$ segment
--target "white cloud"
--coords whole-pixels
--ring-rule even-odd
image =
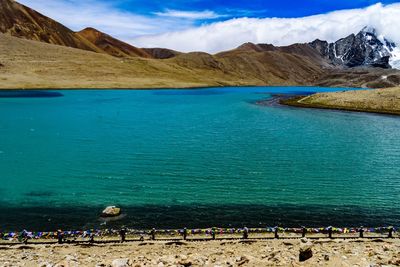
[[[172,17],[177,18],[194,19],[194,20],[201,19],[213,19],[218,18],[223,16],[209,10],[201,11],[185,11],[177,10],[167,9],[163,12],[154,12],[155,15],[163,17]]]
[[[140,15],[127,11],[123,11],[118,9],[114,6],[117,1],[81,0],[17,0],[22,4],[26,5],[48,16],[65,25],[73,30],[78,31],[87,27],[93,27],[123,40],[128,40],[139,35],[163,33],[169,31],[186,29],[193,26],[193,20],[186,20],[170,17],[160,17]]]
[[[263,43],[271,43],[275,45],[287,45],[298,42],[308,42],[318,38],[329,41],[333,41],[359,31],[365,26],[375,27],[379,33],[400,44],[400,3],[388,5],[376,4],[367,8],[337,11],[325,14],[299,18],[251,18],[243,17],[199,26],[195,26],[195,20],[200,19],[205,19],[224,16],[208,10],[198,12],[192,11],[166,10],[155,15],[147,16],[119,10],[114,6],[117,1],[81,0],[17,0],[29,6],[75,30],[79,30],[89,26],[100,30],[139,47],[163,47],[185,52],[194,51],[217,52],[234,48],[246,42]]]
[[[275,45],[287,45],[298,42],[309,42],[317,38],[329,41],[335,41],[352,33],[356,33],[365,26],[371,26],[376,28],[379,33],[400,44],[400,33],[399,29],[400,17],[400,3],[388,5],[376,4],[367,8],[337,11],[325,14],[318,15],[300,18],[265,18],[261,19],[253,18],[240,18],[219,22],[179,31],[170,32],[158,35],[144,36],[137,38],[130,39],[130,42],[136,45],[146,47],[164,47],[186,52],[195,51],[217,52],[234,48],[246,42],[263,43],[271,43]]]

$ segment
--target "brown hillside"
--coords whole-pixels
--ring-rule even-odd
[[[21,39],[0,34],[0,51],[7,51],[0,54],[0,88],[6,89],[11,88],[111,88],[175,88],[209,86],[232,86],[255,85],[263,86],[274,85],[311,85],[327,83],[334,80],[333,86],[342,86],[375,85],[385,87],[387,83],[382,83],[382,75],[388,76],[385,81],[391,81],[399,78],[395,70],[381,70],[375,74],[371,71],[359,71],[353,74],[354,70],[348,71],[331,69],[325,70],[315,63],[312,58],[277,51],[263,52],[254,52],[232,51],[223,55],[211,55],[204,53],[194,53],[182,54],[173,58],[162,60],[136,57],[118,58],[105,54],[100,54],[82,50]],[[358,79],[347,79],[353,75]]]
[[[326,67],[330,68],[332,67],[327,61],[327,60],[321,57],[321,53],[310,45],[306,43],[302,44],[295,44],[287,46],[275,46],[271,44],[255,44],[250,42],[242,45],[235,49],[228,51],[222,52],[216,55],[225,56],[237,52],[243,53],[246,52],[251,53],[256,52],[260,53],[267,52],[283,52],[289,54],[293,54],[308,58],[316,64],[322,67]]]
[[[59,23],[31,9],[12,0],[0,0],[0,32],[12,35],[12,36],[54,44],[92,51],[101,52],[99,49],[85,39],[77,35],[71,30]]]
[[[159,59],[165,59],[172,58],[181,54],[183,53],[174,50],[162,48],[142,48],[142,50],[143,50],[152,56],[152,58]]]
[[[0,89],[15,89],[22,88],[26,89],[61,88],[175,88],[232,85],[264,85],[263,81],[253,78],[242,79],[234,75],[230,75],[220,70],[216,71],[211,68],[186,68],[168,60],[147,59],[138,57],[118,58],[105,54],[101,54],[78,49],[54,45],[12,37],[8,35],[0,34],[0,51],[7,51],[0,54],[0,63],[4,65],[0,70]]]
[[[218,54],[215,57],[223,62],[225,71],[239,73],[242,75],[250,77],[258,77],[267,83],[272,80],[272,81],[287,85],[294,84],[313,84],[325,71],[322,67],[321,60],[310,57],[278,51],[268,51],[235,49],[234,50]]]
[[[77,34],[86,39],[100,49],[106,52],[107,54],[118,57],[136,56],[148,58],[153,57],[144,50],[133,46],[114,38],[109,35],[99,31],[93,28],[87,28],[77,33]]]

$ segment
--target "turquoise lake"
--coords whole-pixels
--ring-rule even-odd
[[[257,106],[256,101],[271,98],[275,93],[298,94],[346,89],[336,89],[305,87],[259,87],[255,88],[215,88],[191,90],[96,90],[58,91],[60,97],[9,97],[0,99],[0,229],[46,229],[99,227],[98,215],[107,205],[120,205],[127,217],[108,225],[127,225],[140,228],[162,227],[167,228],[183,227],[280,225],[287,226],[317,226],[400,225],[400,117],[373,114],[292,108],[277,105]]]

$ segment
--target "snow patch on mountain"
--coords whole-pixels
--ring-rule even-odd
[[[390,64],[392,68],[399,69],[400,69],[400,49],[399,47],[395,47],[391,53],[391,56],[389,60],[389,64]]]
[[[390,40],[386,39],[383,35],[379,35],[378,38],[384,45],[383,48],[388,51],[390,57],[389,60],[389,64],[392,68],[399,69],[400,69],[400,49],[397,45],[397,44]],[[375,33],[377,32],[374,29]]]

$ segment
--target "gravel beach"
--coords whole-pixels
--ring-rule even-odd
[[[12,246],[1,245],[0,250],[0,266],[110,266],[114,267],[131,266],[260,266],[400,266],[400,239],[373,239],[369,240],[353,239],[346,240],[340,239],[321,239],[317,240],[297,239],[250,241],[243,240],[221,241],[184,242],[152,242],[148,241],[132,243],[92,245],[22,245]],[[305,246],[311,248],[313,256],[304,262],[299,262],[299,252]]]

